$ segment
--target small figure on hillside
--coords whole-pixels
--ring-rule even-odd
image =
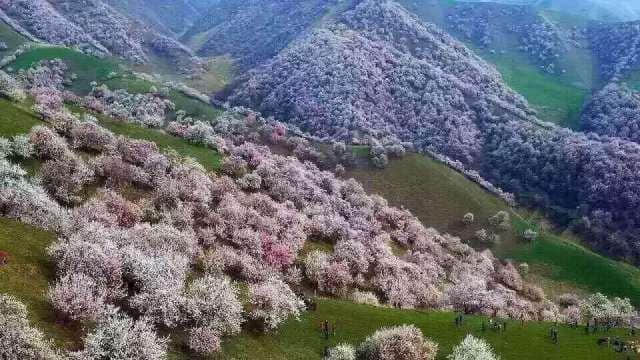
[[[558,342],[558,331],[554,326],[551,330],[551,336],[552,340],[556,345]]]
[[[326,319],[323,323],[323,333],[326,340],[328,340],[329,336],[329,323]]]
[[[484,332],[486,331],[486,325],[484,319],[482,322],[481,331]]]
[[[0,251],[0,266],[6,265],[8,263],[9,259],[9,253],[8,253],[4,251]]]
[[[507,323],[505,320],[503,323],[503,331],[506,332],[507,328]]]

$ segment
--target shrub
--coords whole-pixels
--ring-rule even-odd
[[[413,325],[403,325],[398,327],[383,328],[377,331],[366,339],[359,347],[357,351],[357,358],[365,360],[435,360],[438,347],[436,343],[424,338],[420,330]]]
[[[489,218],[489,220],[490,224],[496,227],[501,230],[506,230],[510,228],[510,216],[508,212],[506,211],[499,211],[494,215]]]
[[[328,350],[328,356],[325,357],[325,360],[356,360],[356,352],[355,348],[351,345],[347,344],[340,344]]]
[[[355,303],[371,305],[372,306],[380,306],[379,301],[377,297],[374,293],[370,292],[365,292],[358,290],[356,290],[352,293],[351,298]]]

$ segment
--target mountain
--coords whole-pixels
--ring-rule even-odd
[[[197,20],[201,18],[208,8],[219,2],[216,0],[106,0],[106,3],[130,17],[138,19],[165,34],[175,37],[179,37],[193,25]]]
[[[241,66],[246,69],[274,56],[300,35],[312,28],[335,8],[350,3],[350,1],[332,0],[311,0],[303,1],[293,0],[273,1],[251,0],[245,1],[235,0],[217,1],[181,38],[184,43],[189,45],[199,56],[215,56],[229,54],[236,59]]]
[[[640,145],[625,140],[581,133],[539,123],[526,101],[507,87],[493,67],[434,25],[426,24],[393,1],[365,0],[339,17],[337,22],[321,27],[296,42],[273,59],[239,79],[228,99],[232,104],[249,106],[329,140],[377,143],[409,143],[419,151],[440,153],[453,158],[508,191],[518,194],[521,201],[544,207],[560,222],[585,232],[592,244],[608,254],[640,262],[640,245],[634,240],[640,229],[640,216],[634,209],[640,206]]]

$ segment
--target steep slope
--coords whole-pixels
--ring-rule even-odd
[[[599,62],[600,77],[604,80],[611,80],[622,79],[633,71],[640,69],[640,21],[630,22],[610,24],[597,24],[592,26],[589,30],[589,34],[594,52]]]
[[[393,2],[363,1],[356,9],[345,14],[341,24],[317,30],[305,40],[286,50],[266,65],[251,73],[231,98],[233,103],[255,106],[259,110],[290,121],[302,129],[322,137],[351,141],[381,132],[399,137],[400,141],[411,142],[420,150],[431,150],[451,155],[460,160],[471,161],[480,151],[480,128],[482,108],[476,105],[483,103],[497,115],[505,113],[518,117],[527,118],[527,105],[518,95],[504,86],[497,72],[462,45],[432,25],[425,25]]]
[[[506,83],[515,90],[522,94],[539,113],[540,118],[570,128],[578,128],[579,113],[588,90],[592,87],[593,79],[592,55],[586,34],[588,20],[561,13],[541,10],[533,6],[496,3],[456,2],[441,0],[418,1],[408,0],[397,1],[426,22],[431,22],[448,31],[451,35],[471,48],[486,61],[493,64],[503,76]]]
[[[338,24],[320,29],[242,79],[230,99],[233,103],[252,106],[269,115],[274,115],[316,135],[336,140],[358,141],[371,136],[383,141],[395,137],[404,142],[411,142],[419,151],[434,151],[458,160],[509,191],[516,193],[522,201],[541,205],[554,214],[556,220],[587,232],[593,244],[607,253],[634,261],[640,260],[640,245],[635,240],[640,229],[640,215],[635,210],[640,204],[640,146],[628,141],[578,133],[558,128],[538,125],[525,101],[504,85],[498,73],[461,44],[433,26],[424,24],[392,1],[362,1],[355,9],[346,13]]]
[[[116,9],[130,17],[138,19],[167,35],[174,37],[180,36],[198,20],[208,8],[218,1],[216,0],[106,0],[105,2]]]
[[[310,28],[318,21],[326,15],[337,5],[344,6],[352,1],[326,0],[315,0],[299,1],[295,0],[273,1],[251,0],[246,1],[232,0],[218,1],[181,39],[202,56],[214,56],[230,54],[245,69],[257,64],[274,56],[296,38]]]
[[[582,0],[578,1],[572,0],[460,0],[466,2],[491,2],[520,5],[532,5],[540,8],[564,12],[589,18],[593,20],[614,22],[625,21],[632,21],[640,19],[640,3],[633,0]]]

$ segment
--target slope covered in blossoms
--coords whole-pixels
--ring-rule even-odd
[[[608,254],[636,262],[640,259],[640,249],[634,239],[640,226],[640,219],[635,209],[640,203],[640,148],[637,144],[624,140],[574,132],[539,123],[523,99],[505,86],[497,72],[459,43],[433,26],[422,23],[393,1],[362,1],[351,11],[346,12],[339,22],[318,30],[240,80],[230,99],[232,103],[251,106],[326,139],[360,142],[366,138],[390,139],[421,151],[443,154],[477,171],[485,178],[508,191],[520,195],[519,199],[548,208],[558,221],[585,233],[593,245]]]
[[[599,298],[581,301],[573,296],[556,304],[537,287],[523,280],[515,264],[498,260],[490,251],[478,252],[456,238],[426,227],[408,211],[389,206],[382,197],[368,195],[357,181],[340,179],[310,162],[272,153],[268,148],[249,142],[266,136],[272,142],[284,141],[285,129],[251,111],[236,108],[212,124],[177,120],[166,129],[195,142],[201,142],[226,154],[220,173],[207,173],[200,164],[171,152],[161,152],[155,143],[118,136],[101,127],[92,116],[77,117],[61,106],[61,98],[84,104],[61,89],[64,67],[54,60],[26,72],[23,77],[10,83],[14,100],[28,93],[36,98],[36,108],[48,125],[34,127],[28,135],[2,140],[0,206],[3,215],[58,233],[59,239],[47,249],[56,266],[58,278],[46,294],[64,322],[93,324],[73,357],[92,359],[114,352],[128,358],[155,359],[164,357],[168,342],[155,331],[187,330],[190,350],[203,353],[219,351],[220,341],[239,333],[245,325],[269,331],[306,310],[301,295],[310,288],[325,295],[402,308],[445,309],[522,319],[582,322],[582,314],[618,324],[625,323],[634,312],[628,300]],[[18,318],[12,324],[20,334],[33,333],[25,345],[15,342],[16,352],[29,346],[43,346],[39,336]],[[31,158],[43,163],[34,182],[14,161]],[[592,307],[605,303],[608,313]],[[324,244],[325,251],[311,250],[315,245]],[[58,354],[43,347],[49,359]],[[92,93],[85,100],[97,99]],[[126,117],[122,121],[137,121]]]

